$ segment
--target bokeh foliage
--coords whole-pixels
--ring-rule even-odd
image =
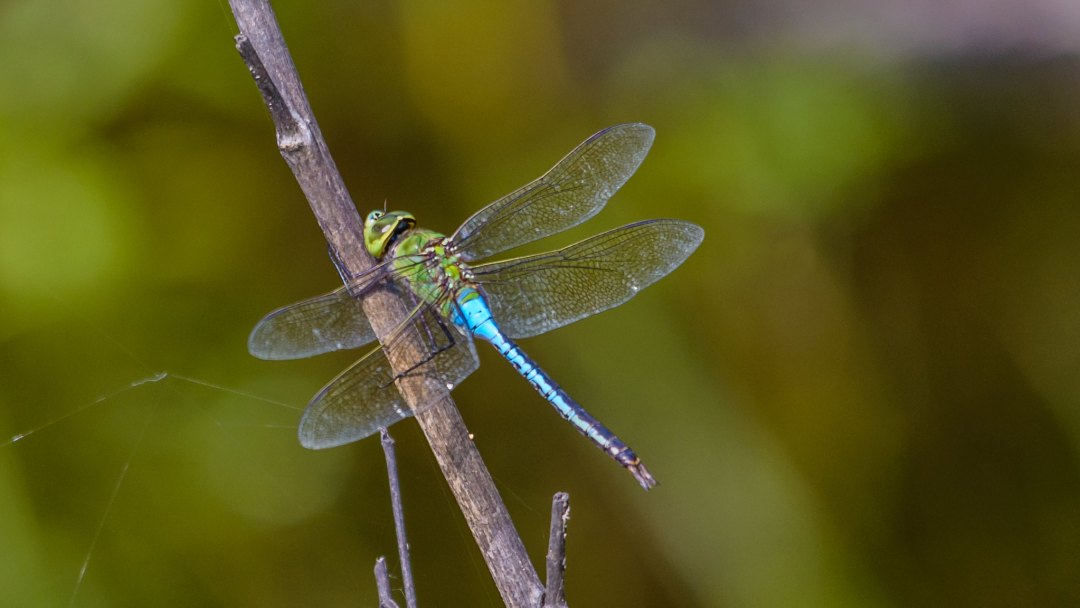
[[[1080,602],[1080,413],[1080,112],[1080,61],[1068,52],[1018,52],[989,44],[943,48],[856,35],[778,2],[769,20],[731,3],[412,2],[279,2],[276,9],[321,124],[358,206],[410,209],[429,227],[449,231],[481,205],[535,177],[587,135],[614,122],[646,121],[659,133],[652,154],[606,212],[558,244],[637,219],[678,216],[704,225],[707,241],[684,267],[624,307],[522,345],[578,398],[642,454],[663,485],[648,495],[566,426],[493,352],[455,395],[535,560],[543,558],[550,494],[566,489],[572,496],[568,596],[575,606],[734,606],[1071,605]],[[294,437],[298,412],[248,395],[300,407],[351,355],[280,364],[254,360],[245,353],[245,334],[263,312],[333,287],[337,280],[307,206],[276,151],[268,116],[231,42],[234,26],[223,2],[11,0],[0,7],[0,437],[52,424],[0,450],[0,606],[68,606],[85,565],[74,606],[374,606],[373,559],[394,549],[383,462],[375,440],[318,454],[301,449]],[[396,426],[421,605],[499,605],[498,597],[413,422]]]

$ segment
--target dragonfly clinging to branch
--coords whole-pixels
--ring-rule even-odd
[[[300,421],[299,434],[302,446],[318,450],[359,440],[431,404],[407,404],[394,382],[405,375],[453,389],[479,366],[472,338],[488,340],[565,419],[635,476],[646,490],[657,483],[633,450],[579,405],[512,340],[541,334],[621,304],[680,265],[701,243],[704,233],[698,225],[673,219],[645,220],[614,229],[556,251],[495,262],[476,261],[576,226],[595,215],[640,166],[654,138],[653,128],[642,124],[625,124],[604,129],[582,143],[543,176],[478,211],[450,236],[417,227],[415,217],[406,211],[372,211],[364,223],[365,247],[378,263],[361,276],[332,292],[274,311],[258,322],[249,339],[249,352],[263,359],[293,359],[362,346],[376,339],[359,301],[373,290],[389,285],[410,303],[413,311],[379,346],[336,377],[315,396]],[[398,349],[411,355],[407,371],[395,373],[389,360],[401,361]]]

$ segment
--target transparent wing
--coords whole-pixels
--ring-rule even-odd
[[[394,333],[384,347],[377,348],[338,375],[313,398],[300,421],[299,436],[302,446],[312,449],[329,448],[356,441],[413,414],[395,383],[396,378],[386,352],[405,357],[414,364],[402,375],[420,381],[420,394],[440,393],[457,385],[476,369],[479,365],[471,339],[445,320],[430,306],[423,305]],[[428,407],[431,403],[421,402],[417,404],[418,411]],[[421,348],[412,348],[417,342]]]
[[[669,273],[682,263],[702,242],[704,231],[697,225],[680,220],[658,219],[630,224],[595,236],[557,251],[473,267],[474,278],[482,285],[497,324],[509,337],[520,338],[538,335],[624,303],[641,290]]]
[[[387,262],[372,268],[348,284],[331,292],[275,310],[259,321],[253,329],[248,339],[248,350],[255,357],[270,360],[298,359],[340,350],[357,348],[373,341],[376,337],[363,310],[359,299],[371,289],[382,284],[387,280],[395,280],[421,266],[406,267],[393,274],[387,272]]]
[[[251,354],[262,359],[277,360],[303,358],[337,350],[357,348],[374,340],[375,336],[362,309],[360,301],[354,297],[346,285],[336,290],[277,310],[264,317],[255,327],[248,339],[248,349]]]
[[[607,201],[632,175],[644,159],[654,138],[653,128],[643,124],[625,124],[613,126],[597,133],[578,146],[544,175],[516,191],[490,204],[469,218],[453,235],[452,240],[465,260],[480,259],[570,228],[588,219],[601,210]]]

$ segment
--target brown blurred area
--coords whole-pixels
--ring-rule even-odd
[[[706,242],[683,267],[623,307],[522,344],[565,388],[637,450],[663,485],[647,494],[564,423],[493,352],[454,394],[535,561],[542,564],[551,494],[563,489],[572,495],[567,596],[573,606],[1064,606],[1080,604],[1080,99],[1080,7],[1061,2],[774,2],[274,3],[330,148],[359,208],[407,208],[433,229],[450,232],[476,209],[537,176],[593,131],[620,122],[648,122],[658,134],[646,163],[598,218],[548,243],[556,246],[638,219],[675,216],[704,226]],[[357,355],[341,353],[298,362],[259,362],[245,353],[246,333],[268,310],[336,287],[325,244],[275,144],[269,118],[232,43],[235,27],[224,2],[12,0],[0,7],[0,437],[26,436],[0,446],[0,606],[347,606],[376,604],[373,559],[395,553],[384,465],[376,440],[324,452],[304,451],[295,438],[296,408]],[[499,597],[413,421],[395,426],[421,606],[497,606]]]

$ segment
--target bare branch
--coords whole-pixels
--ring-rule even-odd
[[[277,128],[279,150],[291,152],[304,145],[311,145],[311,134],[297,115],[291,112],[280,91],[271,79],[249,39],[242,34],[235,37],[236,47],[249,69],[271,114],[273,121]]]
[[[396,533],[407,608],[417,608],[416,594],[406,533],[401,492],[396,459],[395,442],[386,428],[380,429],[381,441],[387,465],[393,514]]]
[[[344,281],[353,279],[373,264],[362,245],[362,223],[323,138],[268,0],[229,0],[243,39],[236,42],[265,99],[276,127],[279,150],[296,177],[329,244],[331,257]],[[506,605],[514,608],[539,606],[543,589],[505,506],[447,390],[438,393],[421,381],[405,377],[396,382],[408,403],[434,403],[416,416],[483,555]],[[408,314],[402,301],[389,293],[374,293],[361,303],[377,336],[384,337]],[[391,366],[398,372],[408,369],[408,360],[419,353],[419,344],[392,354]]]
[[[399,608],[396,602],[392,599],[392,595],[388,573],[385,558],[381,556],[376,559],[374,571],[377,585],[377,589],[379,600],[379,608]]]
[[[564,492],[558,492],[553,496],[551,515],[551,523],[549,539],[549,546],[546,559],[546,590],[543,608],[566,608],[564,584],[564,579],[566,564],[566,547],[567,525],[569,518],[569,495]]]

